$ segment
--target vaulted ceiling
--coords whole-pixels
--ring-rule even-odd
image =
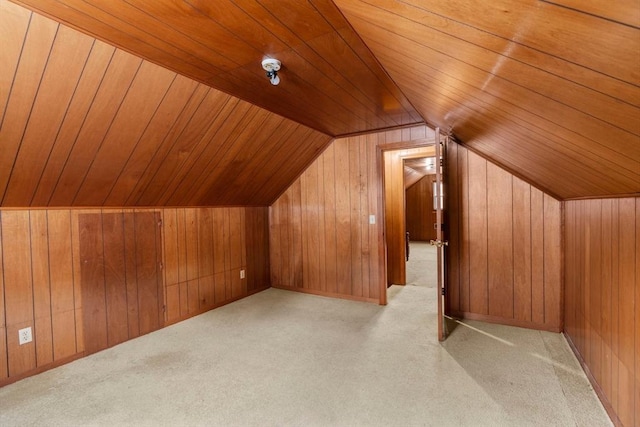
[[[424,122],[454,136],[459,142],[560,199],[640,194],[640,7],[636,0],[609,2],[566,0],[451,0],[446,2],[409,0],[137,0],[105,1],[73,0],[0,0],[0,194],[2,206],[110,206],[269,205],[335,137]],[[271,86],[259,63],[270,56],[282,60],[281,85]]]

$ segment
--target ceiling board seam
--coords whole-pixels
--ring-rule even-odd
[[[147,176],[147,172],[154,161],[160,148],[165,145],[165,143],[170,136],[179,124],[181,119],[198,91],[199,87],[205,87],[205,85],[200,84],[195,87],[189,98],[180,111],[170,129],[163,138],[161,143],[156,148],[151,159],[149,161],[142,172],[138,181],[128,196],[125,203],[127,203],[140,187],[143,178]],[[207,91],[198,104],[201,105],[209,91],[212,90],[207,87]],[[188,121],[180,132],[181,136],[188,124]],[[149,180],[149,182],[154,178],[157,173],[158,169]],[[145,189],[139,194],[143,194],[147,187],[145,185]],[[132,205],[136,205],[133,202]]]
[[[400,19],[407,20],[449,37],[455,38],[462,42],[487,50],[499,55],[504,56],[501,52],[496,51],[460,37],[453,33],[449,33],[437,28],[395,13],[393,12],[380,9],[384,12],[394,15]],[[508,57],[508,59],[539,70],[542,72],[552,75],[563,80],[568,81],[592,91],[625,103],[635,107],[639,106],[606,93],[597,90],[591,87],[541,68],[535,65],[513,57]],[[638,88],[640,86],[616,77],[608,75],[597,70],[592,69],[583,65],[566,60],[563,58],[554,56],[543,51],[524,45],[520,45],[523,47],[544,55],[569,63],[575,66],[589,71],[601,76],[605,76],[620,83]],[[426,12],[454,22],[460,26],[470,28],[476,31],[484,33],[496,38],[518,44],[518,43],[506,38],[469,25],[462,22],[450,19],[427,10],[421,9]],[[370,20],[358,17],[353,17],[353,19],[362,21],[386,31],[387,29]],[[410,38],[395,32],[390,33],[410,41],[416,42]]]
[[[522,84],[497,74],[492,71],[487,71],[480,67],[453,56],[448,53],[423,44],[417,41],[393,32],[393,34],[406,40],[411,43],[418,45],[435,52],[442,56],[449,58],[452,60],[478,70],[479,72],[486,73],[500,80],[521,88],[539,96],[547,99],[581,113],[594,118],[616,128],[633,135],[637,134],[607,120],[596,116],[589,112],[579,109],[572,105],[526,86]],[[633,104],[615,97],[600,92],[588,87],[582,85],[576,82],[548,72],[537,67],[531,66],[533,68],[547,74],[549,74],[564,81],[571,83],[598,94],[600,94],[617,102],[621,102],[635,108],[639,108]],[[406,57],[407,59],[416,61],[425,66],[439,73],[448,75],[444,71],[434,68],[429,64],[405,55],[398,51],[397,54]],[[499,53],[504,59],[513,60],[528,67],[531,65],[525,63],[503,55]],[[465,82],[454,76],[449,76],[468,85],[475,86],[474,84]],[[385,48],[382,44],[375,40],[371,40],[372,43]],[[494,53],[498,53],[485,48],[479,45],[475,45],[482,50],[488,50]],[[370,24],[384,30],[385,29],[374,24]]]
[[[65,112],[61,120],[52,145],[39,178],[29,202],[29,206],[32,206],[45,173],[51,159],[51,156],[54,151],[55,147],[59,140],[60,134],[68,115],[69,111],[74,99],[90,58],[95,44],[96,39],[93,39],[90,49],[85,59],[83,67],[80,74],[65,110]]]
[[[195,114],[200,108],[213,89],[209,88],[198,103],[198,106],[191,115],[180,131],[179,134],[172,137],[173,141],[166,151],[158,166],[152,176],[147,181],[143,189],[139,192],[139,196],[130,204],[134,206],[139,206],[140,200],[146,193],[150,186],[154,181],[162,166],[166,161],[168,156],[173,150],[180,139],[191,123],[194,118]],[[153,158],[152,160],[145,169],[143,176],[146,175],[146,171],[153,161]],[[168,133],[165,137],[162,145],[164,145],[164,141],[172,134]],[[183,109],[183,113],[188,106],[188,102]],[[134,196],[135,190],[131,193],[130,197]],[[228,97],[224,102],[227,103],[229,99]],[[179,117],[176,122],[176,125],[179,121]],[[154,158],[157,153],[158,151],[154,154]],[[129,202],[129,197],[126,201]],[[181,112],[180,118],[182,116]]]
[[[425,12],[455,23],[465,27],[471,28],[475,30],[501,39],[535,51],[563,61],[569,63],[573,64],[608,77],[634,86],[639,86],[639,85],[626,81],[623,79],[610,75],[570,60],[548,52],[543,50],[499,35],[491,32],[457,20],[415,5],[406,2],[402,0],[397,0],[408,6],[419,9]],[[421,23],[394,13],[387,10],[388,13],[392,13],[402,18],[408,19],[419,24]]]
[[[66,169],[75,147],[76,147],[80,133],[83,128],[90,113],[93,105],[104,82],[107,73],[113,61],[116,52],[115,48],[111,53],[109,60],[105,67],[101,77],[100,82],[96,87],[95,91],[92,97],[92,100],[83,117],[82,122],[78,128],[73,142],[69,148],[66,159],[59,172],[58,176],[47,201],[46,205],[50,205],[53,198],[56,193],[64,172]]]
[[[489,95],[497,98],[508,104],[514,105],[515,109],[521,110],[526,114],[530,114],[558,127],[568,132],[572,132],[616,154],[619,154],[608,146],[603,144],[599,141],[594,140],[584,135],[582,135],[572,130],[527,110],[522,109],[518,106],[505,99],[499,98],[487,92]],[[528,127],[518,123],[517,120],[521,121],[530,126],[540,129],[538,126],[521,117],[515,117],[507,112],[505,117],[519,127],[526,129],[537,134],[539,133]],[[487,102],[480,99],[473,95],[465,94],[467,98],[472,98],[485,105]],[[585,150],[581,147],[575,147],[578,149],[573,151],[578,151],[587,152],[594,156],[600,156],[588,150]],[[571,140],[558,136],[558,137],[572,146],[576,146]],[[459,102],[447,95],[444,95],[456,104],[460,104]],[[460,107],[474,111],[468,104]],[[446,84],[438,79],[435,83],[439,85]],[[505,111],[500,108],[495,107],[493,111]],[[431,68],[428,64],[420,63],[427,67]],[[404,56],[409,60],[414,59],[407,56]],[[461,82],[467,85],[474,86],[465,82]],[[456,76],[449,76],[451,77],[457,80]],[[631,135],[636,135],[628,131],[626,131]],[[482,116],[479,114],[474,114],[474,116]],[[482,106],[474,102],[478,107]],[[454,88],[447,91],[456,90]],[[634,170],[627,169],[631,172]]]
[[[120,180],[122,174],[126,168],[147,131],[150,125],[153,121],[174,84],[177,78],[178,74],[175,74],[170,85],[167,88],[162,98],[156,107],[148,122],[145,126],[137,140],[134,146],[131,150],[127,159],[123,164],[119,171],[118,176],[114,179],[110,189],[102,200],[101,205],[104,205],[109,198],[112,192],[116,185]]]
[[[205,185],[207,177],[213,175],[218,167],[229,151],[235,145],[237,140],[243,132],[235,132],[240,127],[246,125],[245,121],[253,122],[257,114],[267,111],[252,105],[241,117],[223,141],[221,141],[214,153],[209,154],[211,158],[205,166],[200,168],[200,172],[195,180],[195,185],[191,185],[191,190],[197,189],[199,193],[193,197],[200,200],[200,192],[208,194],[211,190],[209,185]],[[216,131],[209,139],[207,145],[211,144],[216,138],[220,132],[221,126]],[[260,120],[260,126],[266,121],[269,113],[265,112],[265,117]],[[227,116],[224,121],[229,117],[233,116],[236,107]],[[257,129],[253,132],[257,132],[260,129]]]
[[[113,124],[117,118],[121,108],[126,99],[135,80],[144,62],[144,60],[138,57],[140,61],[137,67],[134,75],[130,82],[124,95],[120,101],[116,110],[107,129],[100,142],[93,156],[79,185],[71,202],[73,204],[78,196],[78,195],[85,184],[86,179],[92,168],[95,161],[96,157],[103,145],[112,128]]]
[[[60,25],[57,23],[55,33],[50,44],[46,60],[38,81],[38,85],[35,91],[33,99],[29,108],[29,112],[20,136],[20,141],[16,149],[16,153],[4,188],[2,192],[2,197],[0,197],[0,206],[2,205],[8,191],[11,180],[22,146],[26,132],[30,122],[34,107],[37,101],[41,86],[51,55],[55,41],[57,37]],[[7,99],[7,108],[13,93],[13,88],[15,81],[22,59],[22,55],[24,51],[24,47],[27,42],[27,37],[31,28],[32,13],[30,17],[18,62],[12,83],[12,88]],[[4,125],[4,116],[2,125]]]
[[[269,14],[285,28],[293,34],[298,39],[300,43],[305,45],[319,57],[319,59],[326,63],[335,70],[335,68],[313,49],[307,42],[296,35],[289,27],[261,4],[259,5],[265,9],[265,12]],[[276,35],[268,28],[265,27],[258,22],[254,20],[256,22],[276,38],[286,45],[313,68],[317,68],[315,65],[299,52],[299,49],[285,42]],[[339,85],[336,81],[327,78],[332,84],[344,90],[358,103],[369,109],[369,106],[364,104]],[[305,76],[295,73],[301,80],[305,81],[314,87],[313,83],[306,79]],[[344,78],[340,72],[337,73],[349,84],[358,90],[357,85],[352,84],[348,79]],[[369,121],[365,118],[358,116],[363,121],[367,122]],[[327,96],[323,91],[319,93],[323,96]],[[242,10],[247,13],[243,8]]]

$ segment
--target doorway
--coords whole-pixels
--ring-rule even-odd
[[[423,159],[435,156],[435,149],[434,145],[421,146],[423,147],[392,149],[383,152],[384,176],[384,202],[385,224],[385,235],[387,266],[387,287],[394,284],[403,285],[407,284],[406,273],[407,248],[407,240],[405,182],[405,161],[412,159]]]
[[[435,169],[435,157],[404,159],[405,202],[404,206],[407,242],[406,271],[406,286],[421,286],[431,288],[435,288],[437,284],[437,256],[436,247],[431,245],[430,241],[437,239],[436,226],[436,210],[434,197],[436,180]]]

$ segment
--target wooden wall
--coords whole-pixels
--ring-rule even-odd
[[[565,333],[610,415],[616,424],[629,427],[640,425],[640,293],[638,289],[640,278],[640,198],[622,198],[569,201],[565,203],[565,296],[564,313]]]
[[[404,170],[404,159],[431,157],[435,155],[434,139],[429,146],[410,148],[411,142],[407,141],[400,147],[385,144],[381,147],[386,149],[383,154],[384,172],[384,189],[385,235],[387,262],[387,284],[406,284],[406,222]]]
[[[407,230],[410,234],[411,241],[429,241],[436,238],[436,229],[433,227],[436,222],[435,212],[433,208],[433,183],[435,180],[435,175],[427,175],[422,178],[416,183],[408,188],[405,193],[406,207],[405,205],[406,221],[406,226]]]
[[[384,258],[382,204],[383,190],[379,147],[391,143],[423,139],[429,137],[433,138],[433,131],[424,125],[404,129],[339,139],[335,140],[269,209],[271,269],[271,285],[276,287],[313,293],[385,303],[387,294],[380,289],[386,289]],[[375,215],[376,224],[369,224],[369,215]]]
[[[562,330],[561,307],[562,270],[561,229],[561,203],[537,189],[459,145],[450,142],[447,146],[447,172],[449,179],[445,192],[449,215],[448,258],[447,272],[448,276],[447,312],[458,316],[534,328],[556,331]]]
[[[0,386],[40,371],[137,336],[268,287],[267,208],[180,208],[145,210],[101,209],[79,210],[0,210]],[[18,346],[18,330],[30,326],[33,332],[33,343]],[[246,269],[246,279],[240,279],[240,269]]]

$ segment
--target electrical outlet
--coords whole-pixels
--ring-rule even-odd
[[[372,214],[373,215],[369,215],[369,224],[373,224],[372,225],[376,223],[376,216]]]
[[[243,279],[245,278],[245,270],[243,269],[241,270],[240,271],[240,278]]]
[[[32,330],[30,326],[26,328],[21,329],[18,331],[19,335],[19,345],[27,344],[28,343],[32,341]]]

